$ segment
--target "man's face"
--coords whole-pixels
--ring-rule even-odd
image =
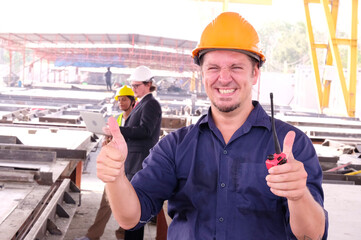
[[[252,63],[248,56],[242,53],[224,50],[217,50],[206,53],[203,60],[202,71],[203,82],[208,96],[213,106],[217,108],[221,112],[230,112],[243,106],[246,106],[252,102],[252,86],[256,84],[260,73],[258,67],[253,67]]]
[[[145,95],[150,92],[150,88],[149,83],[144,84],[142,81],[132,81],[132,82],[131,86],[134,92],[136,98],[141,98]]]

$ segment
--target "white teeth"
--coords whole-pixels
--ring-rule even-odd
[[[222,94],[226,94],[231,93],[235,91],[235,89],[219,89],[219,92]]]

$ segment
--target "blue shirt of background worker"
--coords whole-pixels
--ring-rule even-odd
[[[140,199],[142,212],[141,222],[145,222],[160,210],[164,200],[168,199],[168,211],[173,220],[168,230],[168,239],[235,239],[284,239],[296,239],[290,230],[287,199],[275,195],[270,191],[265,179],[268,173],[265,163],[266,157],[275,151],[271,128],[271,119],[262,108],[259,103],[254,101],[254,109],[242,127],[238,129],[229,142],[225,143],[210,114],[204,116],[194,125],[176,131],[161,140],[144,162],[144,169],[133,178],[132,183]],[[322,173],[316,153],[310,140],[304,133],[289,124],[276,120],[276,129],[280,139],[284,139],[285,135],[291,130],[296,132],[296,138],[293,147],[294,157],[303,163],[308,174],[307,185],[312,195],[319,204],[323,205]],[[326,233],[323,239],[328,238]]]

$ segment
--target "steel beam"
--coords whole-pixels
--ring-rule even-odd
[[[337,18],[338,12],[339,0],[335,0],[331,1],[327,0],[304,0],[304,4],[306,19],[306,23],[310,46],[312,63],[314,70],[319,102],[321,113],[325,107],[329,107],[329,100],[331,81],[328,79],[321,79],[319,69],[316,48],[325,48],[325,44],[316,44],[313,33],[309,8],[309,4],[314,3],[321,4],[324,12],[327,23],[328,42],[327,49],[326,66],[335,66],[337,69],[338,76],[341,86],[346,109],[348,116],[355,117],[356,91],[357,56],[357,36],[358,0],[352,0],[351,25],[351,37],[348,39],[337,39],[336,34]],[[349,48],[348,71],[348,78],[349,82],[347,85],[339,50],[339,45],[347,45]]]
[[[46,203],[46,207],[33,225],[30,230],[23,239],[25,240],[42,239],[48,239],[47,235],[58,238],[62,240],[71,222],[72,217],[75,213],[77,207],[75,199],[77,199],[80,191],[74,192],[76,193],[71,195],[70,179],[64,179],[61,184],[52,197],[50,201]]]

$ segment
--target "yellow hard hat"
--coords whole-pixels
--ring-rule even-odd
[[[121,96],[133,96],[133,98],[135,94],[134,93],[134,92],[129,86],[125,85],[124,86],[120,88],[117,92],[117,93],[114,98],[117,102],[119,100],[117,99]]]
[[[259,47],[259,38],[257,32],[250,23],[237,13],[233,12],[223,12],[218,16],[204,29],[197,47],[192,52],[192,56],[196,64],[200,65],[199,61],[202,55],[208,51],[217,50],[232,50],[241,52],[250,56],[258,60],[260,66],[266,61],[265,57]]]

